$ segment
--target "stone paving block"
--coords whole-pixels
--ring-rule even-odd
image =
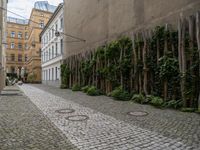
[[[97,149],[101,149],[102,144],[106,144],[107,148],[104,149],[112,149],[121,150],[121,145],[125,149],[130,149],[131,145],[133,149],[141,149],[146,144],[150,144],[150,149],[156,149],[161,150],[178,148],[181,149],[189,149],[190,147],[185,143],[183,141],[164,136],[163,135],[134,125],[104,114],[98,111],[81,105],[73,101],[72,98],[63,98],[29,85],[24,85],[20,87],[22,90],[39,109],[57,126],[76,147],[82,150],[88,150],[88,148],[95,145]],[[75,110],[74,115],[86,115],[90,118],[84,125],[79,122],[74,121],[69,124],[63,124],[65,118],[72,114],[65,114],[65,117],[61,117],[60,120],[56,119],[57,115],[55,111],[59,109],[69,108],[69,107]],[[125,137],[129,137],[129,138],[125,140]],[[177,143],[180,143],[177,148]]]

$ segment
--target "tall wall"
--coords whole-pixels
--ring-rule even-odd
[[[5,40],[6,34],[5,35],[6,31],[6,15],[7,15],[6,11],[3,11],[3,9],[0,9],[0,93],[3,88],[4,88],[5,84],[5,77],[6,69],[5,71],[6,66],[4,65],[6,65],[5,52],[5,46],[6,38]],[[7,1],[4,0],[0,0],[0,7],[7,8]]]
[[[177,24],[177,21],[180,15],[188,16],[193,13],[200,9],[200,0],[74,0],[64,0],[64,9],[65,33],[81,38],[86,40],[86,42],[66,42],[69,41],[74,41],[74,39],[67,37],[65,39],[65,49],[64,53],[65,57],[78,53],[83,51],[92,49],[102,44],[106,41],[115,38],[124,33],[130,33],[139,30],[143,28],[149,28],[166,23],[171,23],[175,25]]]

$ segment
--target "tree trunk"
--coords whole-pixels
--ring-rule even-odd
[[[164,82],[164,92],[163,90],[164,94],[164,100],[167,101],[168,93],[168,82],[166,79]],[[168,50],[168,42],[167,35],[165,36],[164,49],[164,54],[166,57]],[[166,24],[165,28],[165,32],[169,31],[168,30],[168,25]]]
[[[197,38],[197,42],[199,55],[199,62],[200,60],[200,12],[197,12],[196,17],[196,31],[197,35],[196,33]],[[199,81],[198,88],[199,92],[198,101],[198,108],[200,111],[200,79],[198,79]],[[199,77],[200,75],[200,62],[199,64]]]
[[[120,83],[123,89],[123,79],[122,68],[120,66],[120,79]],[[120,65],[121,66],[123,54],[123,50],[124,49],[120,48]]]
[[[144,67],[143,65],[144,76],[143,87],[145,95],[148,95],[147,84],[148,84],[147,81],[148,83],[147,79],[148,77],[147,70],[146,55],[147,45],[147,41],[145,35],[145,33],[143,33],[143,36],[144,44],[142,52],[143,50],[143,61]]]
[[[160,53],[160,46],[159,39],[157,39],[157,47],[156,45],[157,49],[157,65],[159,65]]]
[[[183,102],[183,106],[186,107],[187,107],[187,102],[185,94],[185,77],[186,71],[185,56],[185,21],[181,19],[182,20],[179,20],[178,30],[179,32],[179,51],[178,49],[179,53],[179,67],[181,75],[181,77],[182,75],[180,84],[181,86],[181,94]]]
[[[138,91],[138,87],[137,76],[137,69],[138,71],[137,67],[138,61],[137,57],[138,59],[137,55],[137,51],[135,45],[133,48],[134,64],[134,76],[133,74],[134,82],[134,90],[137,91]]]
[[[190,58],[190,73],[192,77],[194,76],[194,72],[192,68],[193,64],[193,60],[194,46],[194,18],[195,17],[191,16],[189,18],[189,40],[190,38],[189,42]],[[195,87],[196,83],[195,78],[192,78],[192,82],[191,80],[192,85],[191,90],[192,88],[192,92],[190,100],[190,107],[194,107],[194,105],[195,101],[194,103],[195,95]]]

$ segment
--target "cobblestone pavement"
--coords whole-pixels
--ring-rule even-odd
[[[68,150],[75,149],[69,141],[65,136],[49,119],[45,117],[43,113],[16,87],[7,87],[0,97],[0,150]]]
[[[121,102],[117,102],[103,96],[99,97],[90,97],[85,95],[81,93],[74,93],[68,90],[62,90],[41,85],[35,85],[36,87],[28,85],[24,85],[20,87],[25,93],[38,108],[61,130],[68,138],[72,143],[80,149],[87,150],[94,150],[98,149],[107,150],[138,150],[168,150],[177,149],[175,150],[199,149],[198,144],[200,143],[195,144],[193,140],[190,144],[180,137],[169,134],[166,136],[162,133],[156,132],[153,130],[146,129],[144,126],[140,126],[139,122],[146,122],[145,119],[146,117],[147,121],[149,116],[153,120],[147,124],[153,123],[161,130],[159,123],[164,119],[167,124],[163,124],[162,128],[166,128],[170,125],[171,128],[175,129],[174,118],[169,119],[172,115],[170,113],[162,118],[160,118],[160,112],[165,114],[169,112],[173,113],[174,111],[168,110],[168,111],[153,109],[155,108],[147,108],[140,106],[134,106],[137,104],[131,104],[126,101],[126,105]],[[193,130],[189,128],[193,128],[199,127],[199,116],[192,114],[189,115],[190,120],[187,119],[187,113],[182,113],[182,119],[176,122],[180,121],[178,125],[184,124],[185,128],[180,131],[184,131]],[[123,107],[127,111],[132,110],[145,110],[150,114],[142,119],[128,116],[127,112],[125,113],[121,111]],[[89,119],[85,121],[69,121],[65,119],[69,117],[74,115],[85,115],[89,117]],[[75,109],[75,112],[66,114],[60,114],[55,111],[66,108]],[[118,118],[112,115],[114,112],[118,114],[118,113],[122,113],[121,118]],[[131,105],[132,105],[132,109],[127,109],[125,106]],[[99,104],[98,100],[100,101],[107,100],[103,103]],[[196,118],[195,122],[190,122],[194,117]],[[44,89],[53,93],[52,94],[40,89]],[[157,110],[158,115],[152,117],[152,113],[155,115]],[[154,118],[157,118],[157,125],[154,122]],[[191,123],[196,126],[190,126],[189,123]],[[56,92],[59,96],[54,96]],[[119,105],[117,110],[115,105]],[[179,115],[179,111],[174,114]],[[195,134],[197,139],[199,134]],[[134,124],[130,123],[136,120]],[[85,106],[83,106],[83,100]],[[91,103],[93,105],[87,105]],[[97,104],[93,106],[95,102]],[[111,115],[105,115],[110,113]],[[79,119],[77,117],[73,119]],[[197,133],[200,131],[196,130]],[[176,116],[178,118],[181,116]],[[167,121],[168,118],[169,124]]]
[[[166,137],[170,138],[175,139],[179,138],[182,142],[188,145],[195,147],[195,149],[200,149],[200,115],[192,113],[186,113],[168,109],[162,110],[163,109],[158,109],[148,105],[142,105],[131,102],[125,102],[112,100],[111,98],[104,96],[92,97],[85,94],[81,92],[74,92],[70,90],[56,88],[40,84],[41,85],[33,85],[36,87],[43,90],[51,93],[58,96],[62,97],[62,98],[71,100],[83,106],[88,107],[95,110],[107,115],[111,116],[115,118],[126,122],[132,125],[136,126],[152,131],[156,132]],[[144,111],[149,113],[149,115],[142,117],[136,117],[127,115],[127,112],[131,111]]]

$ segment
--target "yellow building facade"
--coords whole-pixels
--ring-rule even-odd
[[[29,20],[25,20],[14,18],[8,17],[7,42],[6,57],[7,61],[6,65],[7,71],[7,75],[10,76],[20,76],[22,68],[24,69],[26,82],[27,81],[29,80],[29,76],[33,76],[34,77],[32,82],[36,83],[40,83],[41,81],[41,45],[40,41],[39,36],[44,27],[47,23],[52,15],[56,7],[48,4],[48,2],[36,2],[34,7],[32,10]],[[46,4],[44,8],[43,4]],[[40,8],[40,6],[43,6],[43,7]]]
[[[25,52],[25,56],[26,54],[28,58],[26,62],[25,63],[26,69],[27,67],[27,72],[29,75],[31,74],[35,76],[34,82],[40,83],[41,81],[41,45],[40,41],[39,36],[44,27],[44,24],[45,26],[52,15],[52,13],[50,12],[44,11],[37,9],[33,9],[31,14],[30,19],[28,26],[28,34],[29,36],[27,42],[28,46],[28,50],[26,51]]]
[[[16,76],[21,72],[21,68],[24,67],[25,67],[25,61],[27,60],[27,56],[25,55],[25,51],[28,49],[26,39],[27,41],[28,27],[28,26],[25,20],[18,19],[14,18],[8,17],[7,22],[7,41],[6,60],[6,65],[7,75],[10,76]]]

